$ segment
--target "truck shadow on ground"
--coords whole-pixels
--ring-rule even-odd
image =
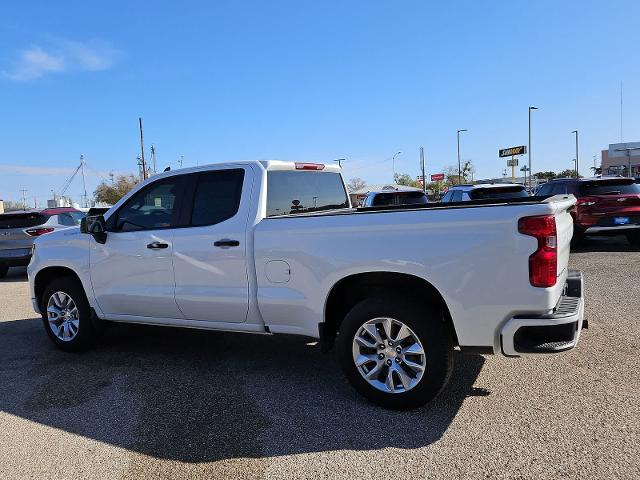
[[[488,396],[488,391],[473,386],[485,360],[481,355],[456,355],[454,372],[450,384],[432,405],[409,412],[388,411],[370,404],[358,396],[343,377],[333,354],[321,354],[318,347],[307,344],[304,338],[286,336],[276,337],[122,325],[109,327],[101,344],[94,350],[76,355],[59,351],[47,339],[40,319],[0,322],[0,410],[42,424],[158,458],[188,462],[209,462],[223,459],[245,457],[253,458],[346,449],[415,448],[427,445],[441,439],[467,396]]]
[[[625,236],[619,235],[613,236],[586,236],[579,244],[571,246],[571,253],[609,252],[640,252],[640,246],[630,245]]]

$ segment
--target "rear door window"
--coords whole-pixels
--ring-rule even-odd
[[[508,187],[477,188],[471,191],[470,195],[472,200],[502,199],[527,197],[528,194],[523,186],[510,186]]]
[[[49,216],[41,214],[37,212],[27,212],[23,213],[18,213],[0,214],[0,229],[27,228],[43,224],[48,220]]]
[[[614,179],[612,180],[604,180],[590,181],[582,183],[579,188],[579,192],[583,195],[609,195],[632,194],[640,194],[640,184],[636,183],[631,179]]]
[[[545,196],[549,195],[552,190],[552,185],[550,184],[545,184],[540,187],[536,192],[536,196]]]
[[[567,187],[565,183],[558,183],[553,186],[551,194],[553,195],[557,195],[566,194],[567,192]]]
[[[241,197],[244,175],[244,169],[230,169],[214,171],[199,174],[195,190],[190,222],[190,226],[201,226],[218,224],[233,217],[238,211]]]
[[[407,193],[402,193],[397,195],[398,204],[403,205],[425,204],[428,203],[427,197],[421,192],[409,192]]]
[[[334,209],[348,208],[349,204],[348,197],[340,174],[331,172],[280,170],[272,170],[267,173],[267,216],[271,216],[287,214],[296,214]]]

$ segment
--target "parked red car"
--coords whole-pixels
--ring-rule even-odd
[[[632,245],[640,246],[640,184],[631,178],[616,177],[602,178],[573,179],[562,179],[552,180],[540,187],[536,192],[536,196],[546,196],[560,194],[572,194],[578,198],[576,207],[572,214],[574,219],[574,239],[579,240],[585,235],[600,234],[624,234]]]

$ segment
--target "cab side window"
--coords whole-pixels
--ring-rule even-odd
[[[230,169],[207,172],[199,174],[196,184],[190,222],[190,226],[201,226],[217,224],[233,217],[238,211],[241,197],[244,175],[244,169]]]
[[[453,194],[451,202],[458,202],[462,201],[462,193],[464,193],[460,190],[456,190]]]
[[[130,231],[150,230],[171,228],[177,226],[178,209],[179,197],[183,191],[184,180],[183,176],[173,176],[168,178],[155,182],[136,193],[117,212],[114,230],[123,232]]]
[[[441,202],[450,202],[453,195],[453,191],[449,191],[442,197]]]

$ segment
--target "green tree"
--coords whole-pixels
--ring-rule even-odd
[[[573,178],[577,175],[575,169],[565,169],[557,174],[555,178]],[[580,179],[583,176],[579,176]]]
[[[137,185],[139,181],[137,178],[132,175],[118,175],[112,185],[103,181],[96,189],[94,193],[95,202],[98,202],[113,205]]]
[[[421,186],[418,181],[413,179],[409,174],[405,173],[394,173],[394,183],[400,185],[420,188]]]
[[[538,172],[533,174],[533,178],[534,177],[538,179],[543,179],[548,180],[556,178],[556,173],[552,171],[544,171],[542,172]]]

